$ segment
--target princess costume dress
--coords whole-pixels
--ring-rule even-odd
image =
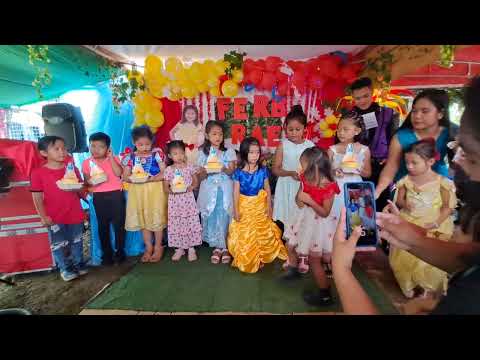
[[[438,217],[442,206],[441,189],[447,190],[450,196],[448,207],[453,210],[456,206],[457,201],[455,193],[455,188],[452,181],[442,176],[438,176],[435,180],[419,187],[414,184],[407,175],[397,183],[397,188],[404,186],[406,189],[406,200],[413,208],[412,212],[402,208],[400,216],[410,222],[422,227],[429,223],[434,223]],[[447,273],[423,261],[406,251],[391,246],[389,261],[392,269],[399,285],[405,296],[410,298],[414,296],[414,290],[417,286],[430,291],[440,291],[447,292],[448,277]],[[452,236],[454,229],[453,217],[449,216],[437,229],[428,231],[428,236],[437,238],[441,240],[448,241]]]
[[[281,240],[281,231],[277,225],[267,216],[267,194],[264,188],[264,182],[268,177],[268,171],[266,167],[262,167],[253,173],[246,172],[237,168],[233,175],[233,180],[240,182],[240,192],[239,203],[240,221],[232,220],[229,228],[228,245],[228,249],[233,258],[232,266],[237,268],[241,271],[247,273],[256,273],[259,269],[262,263],[272,263],[277,257],[286,261],[287,255],[287,251]]]

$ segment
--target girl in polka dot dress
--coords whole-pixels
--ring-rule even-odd
[[[186,164],[185,144],[181,141],[175,140],[167,144],[167,149],[169,161],[172,165],[168,166],[165,171],[164,178],[164,188],[168,194],[168,246],[176,249],[172,259],[174,261],[179,261],[186,251],[188,251],[188,260],[193,261],[197,260],[195,246],[201,245],[202,241],[202,229],[199,218],[199,211],[194,196],[193,191],[198,185],[194,166]]]

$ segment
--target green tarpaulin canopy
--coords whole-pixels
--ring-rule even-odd
[[[13,105],[19,106],[39,101],[55,98],[70,90],[77,89],[87,85],[93,85],[109,79],[110,71],[107,60],[79,45],[48,45],[49,64],[40,64],[47,67],[52,77],[51,84],[42,89],[43,100],[39,98],[32,83],[36,75],[36,68],[29,63],[28,45],[0,45],[0,107],[9,107]]]

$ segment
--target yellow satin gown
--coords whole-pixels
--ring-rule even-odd
[[[456,206],[457,201],[453,182],[445,177],[440,176],[435,180],[420,187],[414,185],[407,175],[397,183],[397,188],[405,185],[407,201],[413,206],[413,211],[401,210],[401,217],[410,222],[423,227],[427,224],[435,222],[439,215],[442,205],[441,188],[447,190],[450,196],[448,206],[453,210]],[[399,285],[405,296],[409,298],[413,297],[415,288],[420,287],[426,290],[440,292],[446,292],[448,284],[448,274],[445,272],[423,261],[406,251],[391,247],[389,258],[390,264]],[[428,232],[428,235],[446,241],[450,240],[454,230],[453,217],[451,216],[440,224],[439,228]]]
[[[237,268],[241,271],[247,273],[256,273],[259,269],[261,263],[272,263],[277,257],[283,260],[287,260],[287,251],[281,239],[281,231],[277,225],[266,215],[267,209],[267,194],[264,190],[260,190],[257,196],[247,196],[240,194],[239,200],[240,222],[238,222],[233,219],[229,227],[228,244],[228,249],[233,258],[232,266]]]

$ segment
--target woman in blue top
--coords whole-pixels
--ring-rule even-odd
[[[439,174],[443,176],[448,176],[448,167],[445,161],[448,149],[447,144],[450,140],[449,127],[448,106],[449,104],[448,95],[444,90],[428,89],[418,94],[414,99],[411,112],[393,138],[390,145],[388,158],[385,166],[380,175],[376,190],[376,198],[378,198],[381,194],[391,183],[399,180],[407,174],[407,170],[403,156],[404,151],[409,148],[413,144],[422,139],[433,138],[436,140],[436,148],[440,155],[440,159],[433,165],[432,169]]]
[[[281,231],[272,219],[271,192],[268,180],[269,176],[267,167],[260,166],[261,147],[257,139],[249,137],[243,140],[240,146],[240,164],[233,174],[234,186],[233,194],[234,204],[234,218],[229,228],[228,243],[228,249],[233,258],[232,266],[237,267],[241,272],[256,273],[264,264],[273,262],[277,258],[287,260],[287,251],[281,240]]]

